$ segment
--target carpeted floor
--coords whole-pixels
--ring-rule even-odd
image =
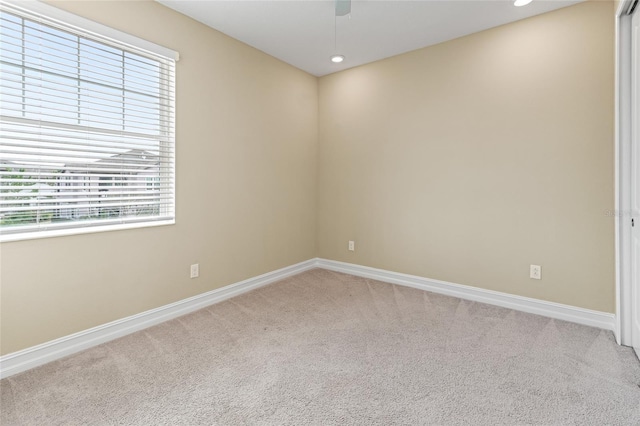
[[[323,270],[313,270],[194,313],[1,381],[1,425],[303,425],[373,425],[465,424],[474,425],[557,424],[580,425],[640,425],[640,364],[631,349],[617,346],[611,332]]]

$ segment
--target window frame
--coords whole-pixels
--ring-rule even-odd
[[[166,214],[170,219],[158,219],[158,216],[144,217],[138,220],[130,217],[125,220],[119,219],[112,220],[108,219],[80,221],[74,222],[68,226],[56,228],[27,229],[8,233],[0,233],[0,242],[6,242],[100,232],[161,226],[175,224],[176,192],[175,157],[176,152],[175,133],[175,63],[179,58],[178,53],[172,50],[148,41],[37,1],[3,1],[0,6],[3,11],[65,31],[74,35],[139,55],[158,60],[159,63],[172,62],[168,75],[169,84],[161,84],[160,91],[171,91],[167,105],[159,111],[160,120],[168,120],[169,126],[161,132],[165,131],[165,137],[160,137],[159,143],[162,150],[162,144],[170,144],[169,149],[171,153],[169,161],[160,161],[157,178],[160,182],[164,176],[170,184],[168,203],[160,202],[160,208],[169,208]]]

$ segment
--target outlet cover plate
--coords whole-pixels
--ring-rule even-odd
[[[541,266],[539,265],[530,265],[530,278],[540,280],[541,278]]]

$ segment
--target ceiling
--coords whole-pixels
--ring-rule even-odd
[[[155,0],[169,7],[298,68],[317,76],[325,75],[466,35],[578,3],[582,1],[548,0],[535,0],[527,6],[515,7],[511,0],[417,0],[411,1],[389,0],[352,0],[351,16],[335,17],[333,0],[299,0],[293,1],[271,0],[237,0],[233,1],[207,0]],[[341,54],[347,57],[342,64],[334,64],[329,60],[332,54]]]

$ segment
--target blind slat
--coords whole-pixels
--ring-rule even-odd
[[[33,120],[18,117],[8,116],[3,116],[0,120],[0,129],[4,131],[12,130],[23,131],[32,134],[39,134],[39,129],[45,129],[58,131],[73,132],[81,135],[90,134],[90,135],[111,136],[130,139],[159,140],[169,142],[165,135],[173,135],[173,123],[164,130],[160,135],[139,133],[121,130],[116,130],[101,128],[94,128],[73,124],[50,122],[39,120],[36,125]]]
[[[22,134],[14,132],[7,132],[4,143],[5,146],[25,147],[40,146],[42,140],[48,140],[58,145],[75,147],[79,146],[88,149],[98,148],[127,149],[137,149],[143,151],[159,151],[160,147],[159,139],[146,139],[123,138],[121,142],[115,142],[106,136],[102,139],[97,137],[85,138],[76,138],[68,136],[42,132],[43,133],[26,133]]]

